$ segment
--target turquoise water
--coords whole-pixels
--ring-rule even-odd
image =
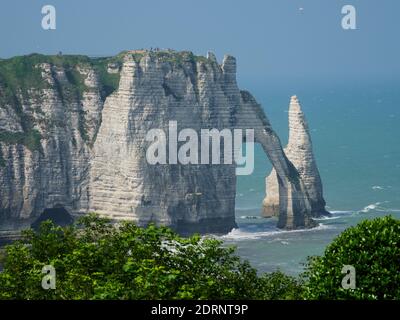
[[[237,184],[236,215],[239,228],[222,238],[226,243],[236,245],[241,256],[246,259],[261,272],[274,270],[278,268],[290,274],[297,274],[301,271],[307,256],[321,254],[334,237],[346,228],[362,220],[390,214],[400,218],[400,81],[381,81],[374,82],[350,82],[343,84],[303,84],[299,87],[293,85],[286,89],[278,86],[252,91],[265,110],[274,128],[281,138],[282,144],[286,144],[288,135],[287,112],[289,100],[292,94],[297,94],[308,121],[312,137],[316,157],[324,187],[324,193],[328,208],[333,214],[331,218],[318,221],[320,226],[313,230],[288,232],[276,230],[276,220],[259,218],[261,205],[265,191],[264,177],[270,172],[271,166],[260,147],[256,148],[255,170],[251,176],[239,176]],[[259,217],[251,219],[247,217]]]

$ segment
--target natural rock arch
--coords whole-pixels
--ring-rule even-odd
[[[183,61],[179,68],[172,69],[150,54],[146,54],[139,62],[127,56],[122,67],[119,90],[109,97],[105,103],[102,115],[103,119],[94,148],[94,155],[91,174],[92,179],[90,192],[93,196],[90,203],[91,210],[106,214],[114,211],[114,219],[134,218],[139,224],[145,225],[151,221],[172,226],[179,230],[189,229],[200,232],[227,232],[235,226],[234,212],[235,208],[236,180],[234,165],[194,166],[170,165],[149,166],[143,156],[143,150],[146,150],[145,133],[152,128],[159,128],[167,130],[167,123],[172,120],[177,121],[180,128],[255,129],[255,142],[261,144],[277,173],[279,184],[279,217],[278,228],[300,228],[313,226],[309,200],[303,184],[296,169],[285,155],[278,137],[273,130],[261,107],[247,91],[240,91],[236,82],[236,60],[230,56],[225,56],[221,66],[217,63],[214,55],[210,54],[206,61]],[[126,189],[122,190],[109,189],[110,177],[114,180],[116,175],[129,182],[132,187],[128,195]],[[112,201],[109,207],[105,206],[103,201],[105,192]],[[152,200],[152,205],[142,206],[143,198]],[[130,201],[114,201],[119,197],[125,200],[127,196]],[[131,172],[142,172],[132,177]],[[187,196],[200,193],[200,197]],[[118,137],[119,141],[113,140],[109,137]],[[128,203],[138,204],[129,208]],[[165,93],[165,87],[170,89]]]
[[[292,229],[310,227],[315,225],[311,218],[311,210],[309,198],[298,172],[294,165],[289,161],[284,152],[279,138],[273,130],[261,107],[249,93],[242,91],[243,100],[242,109],[242,118],[246,113],[247,119],[243,122],[242,126],[248,126],[252,123],[255,129],[255,141],[261,145],[266,155],[269,159],[277,176],[279,195],[279,214],[278,227]],[[255,118],[250,118],[251,114]]]

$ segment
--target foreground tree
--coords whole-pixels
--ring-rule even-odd
[[[356,226],[346,230],[333,241],[327,248],[323,256],[310,259],[305,275],[307,279],[305,298],[312,299],[400,299],[400,221],[389,216],[381,218],[377,218],[373,220],[364,220]],[[346,289],[342,287],[342,282],[345,275],[341,272],[344,265],[354,266],[355,272],[355,289]]]
[[[4,259],[4,270],[0,275],[0,299],[7,299],[300,299],[302,290],[301,284],[296,280],[279,272],[269,274],[259,277],[255,269],[234,254],[234,249],[223,247],[221,241],[193,236],[189,238],[182,238],[167,228],[151,226],[142,229],[131,223],[124,223],[116,227],[107,220],[92,214],[83,218],[75,225],[64,227],[58,227],[48,221],[43,223],[38,232],[30,230],[24,232],[24,239],[7,247]],[[45,265],[52,265],[56,271],[56,289],[44,290],[41,285],[43,276],[42,269]]]

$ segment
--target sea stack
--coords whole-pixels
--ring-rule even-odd
[[[303,113],[297,96],[292,96],[289,108],[289,137],[288,144],[284,151],[287,157],[297,170],[300,178],[308,195],[309,202],[312,217],[317,217],[328,214],[325,208],[326,203],[323,197],[323,189],[321,179],[313,152],[312,143],[307,122]],[[272,169],[270,175],[266,177],[266,196],[263,202],[263,217],[279,216],[279,191],[277,175],[275,169]]]

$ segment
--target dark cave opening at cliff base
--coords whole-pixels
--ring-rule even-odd
[[[56,206],[52,208],[46,208],[41,214],[31,225],[32,229],[37,230],[35,231],[39,230],[40,224],[44,221],[48,220],[52,221],[55,225],[60,226],[66,226],[72,224],[74,221],[73,217],[70,214],[64,207],[60,205],[61,206]]]

